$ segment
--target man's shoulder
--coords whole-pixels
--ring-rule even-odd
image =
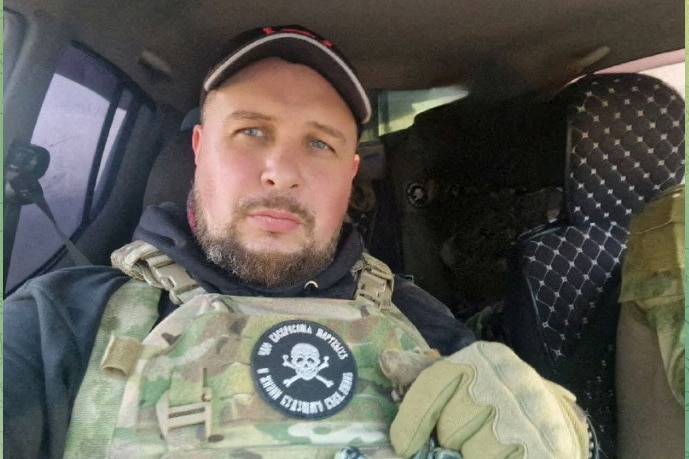
[[[401,275],[395,275],[395,282],[393,294],[393,302],[399,307],[406,305],[417,307],[423,307],[436,313],[449,317],[453,317],[452,313],[446,305],[429,293],[420,287],[411,280]]]
[[[401,276],[396,276],[392,300],[395,305],[414,324],[430,346],[439,350],[441,354],[448,355],[472,343],[475,339],[474,334],[461,322],[454,317],[448,307],[443,303],[411,281]]]
[[[129,277],[118,269],[108,266],[81,266],[79,267],[62,268],[36,277],[27,281],[20,289],[47,289],[58,288],[61,290],[68,289],[72,286],[87,286],[91,287],[116,281],[125,282]]]
[[[23,303],[30,302],[41,303],[45,302],[54,306],[62,304],[74,305],[76,303],[91,301],[96,301],[100,298],[107,298],[130,278],[117,269],[106,266],[81,267],[63,268],[37,277],[27,281],[18,289],[5,299],[5,308],[9,307],[14,303]]]
[[[23,341],[22,335],[31,334],[37,339],[45,339],[49,342],[62,343],[75,343],[85,353],[92,341],[103,311],[111,295],[130,279],[120,271],[107,267],[80,267],[62,269],[31,279],[4,300],[3,311],[5,324],[11,324],[10,330],[6,329],[5,338],[10,344]]]

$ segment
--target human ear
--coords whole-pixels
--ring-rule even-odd
[[[354,178],[358,171],[358,170],[360,163],[360,157],[359,155],[355,153],[353,160],[352,169],[352,176],[351,174],[352,179]]]
[[[198,167],[199,156],[200,152],[200,147],[203,125],[198,124],[193,127],[192,137],[191,142],[195,157],[195,163]]]

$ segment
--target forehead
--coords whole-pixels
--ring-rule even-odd
[[[260,107],[252,106],[254,102],[264,104],[265,109],[285,109],[285,104],[291,109],[303,108],[310,111],[315,121],[324,116],[334,116],[333,123],[340,125],[344,123],[352,125],[354,131],[358,130],[354,115],[346,102],[329,82],[316,71],[305,65],[290,62],[280,58],[271,57],[254,62],[226,79],[220,86],[209,93],[204,104],[204,112],[208,104],[219,109],[221,104],[209,104],[212,100],[219,99],[224,103],[237,104],[239,109],[260,112]],[[279,113],[267,113],[267,115],[275,115]]]

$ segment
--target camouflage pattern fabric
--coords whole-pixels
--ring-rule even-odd
[[[685,396],[685,344],[684,293],[685,265],[684,184],[665,191],[656,201],[649,203],[641,214],[631,220],[627,254],[623,266],[622,284],[620,302],[623,308],[627,308],[639,321],[655,331],[668,383],[678,403],[684,406]]]
[[[112,333],[116,331],[121,338],[141,341],[150,331],[158,317],[157,308],[161,290],[152,288],[143,281],[130,280],[113,294],[106,307],[91,355],[88,367],[73,409],[64,455],[65,458],[86,458],[106,457],[106,452],[110,445],[117,418],[117,410],[121,402],[124,388],[124,378],[117,379],[106,376],[101,370],[99,365],[100,359],[105,353]]]
[[[103,373],[90,372],[78,400],[88,406],[75,408],[66,457],[168,457],[187,456],[193,452],[193,457],[231,457],[332,458],[343,446],[355,446],[369,458],[396,457],[389,446],[388,429],[397,409],[391,398],[391,385],[378,366],[378,354],[385,349],[428,349],[423,338],[393,305],[373,306],[370,302],[295,298],[281,299],[234,297],[207,294],[193,298],[160,323],[141,343],[139,356],[132,364],[126,356],[108,360],[108,351],[104,351],[107,364],[128,375],[127,379],[111,379],[109,391],[113,394],[121,393],[122,404],[115,424],[102,422],[103,415],[82,418],[83,411],[108,411],[99,401],[105,391],[88,378],[104,379]],[[109,306],[105,316],[117,315],[123,304],[135,305],[138,310],[154,309],[158,298],[141,288],[142,282],[131,281]],[[101,330],[92,357],[93,363],[100,361],[107,341],[111,341],[110,349],[117,349],[116,341],[132,340],[126,329],[110,326]],[[300,367],[304,360],[295,355],[295,350],[309,347],[316,355],[309,370]],[[337,374],[338,356],[344,361],[351,360],[354,369]],[[316,399],[307,403],[289,391],[300,387],[304,399],[314,392]],[[262,358],[273,362],[261,366]]]

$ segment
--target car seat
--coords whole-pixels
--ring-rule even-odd
[[[399,213],[397,222],[401,239],[403,270],[413,276],[417,284],[447,304],[458,318],[467,319],[478,311],[500,303],[504,294],[506,274],[505,254],[518,235],[528,229],[547,222],[559,212],[563,184],[565,119],[563,107],[538,101],[528,95],[505,100],[488,100],[470,95],[465,98],[418,114],[410,128],[384,137],[390,178]]]
[[[618,304],[621,263],[625,253],[630,218],[661,192],[681,182],[684,174],[684,101],[677,93],[655,78],[636,74],[599,74],[582,78],[564,89],[555,102],[567,105],[567,161],[563,216],[558,222],[522,235],[513,247],[509,260],[511,276],[505,298],[502,325],[506,343],[544,376],[570,389],[591,418],[598,435],[604,457],[615,457],[616,416],[615,411],[615,339],[619,309]]]
[[[193,127],[199,122],[199,108],[194,108],[188,112],[182,120],[179,130],[165,144],[157,156],[154,162],[150,172],[143,200],[143,208],[168,201],[184,206],[193,181],[195,167],[194,154],[191,143]]]

